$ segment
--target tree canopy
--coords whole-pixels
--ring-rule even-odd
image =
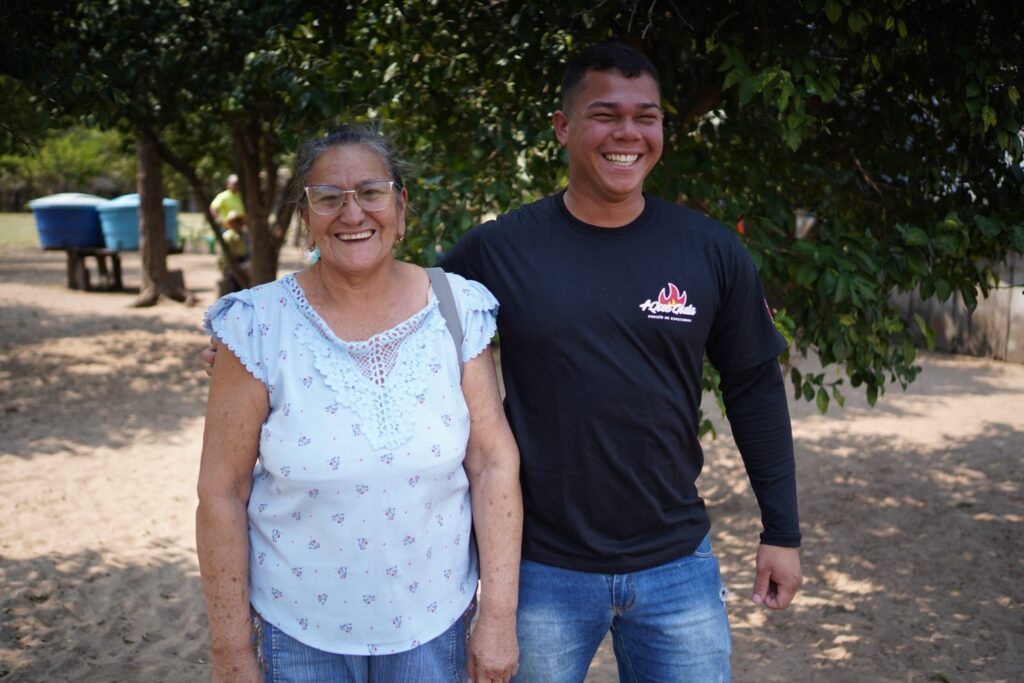
[[[889,303],[892,292],[915,290],[944,299],[957,292],[970,307],[996,283],[991,266],[1011,251],[1024,251],[1024,191],[1020,47],[1024,42],[1021,4],[962,0],[916,3],[899,0],[724,0],[568,3],[412,0],[336,3],[327,10],[271,0],[114,0],[49,4],[42,0],[8,16],[3,72],[62,111],[94,122],[152,130],[181,172],[197,172],[197,162],[208,145],[229,146],[249,206],[264,218],[274,209],[267,177],[289,158],[297,140],[341,120],[378,120],[397,138],[420,168],[409,190],[419,224],[402,247],[403,257],[427,264],[484,216],[551,192],[565,184],[565,159],[550,130],[565,59],[585,44],[617,38],[645,50],[660,70],[666,121],[666,151],[647,188],[654,193],[695,207],[739,230],[761,272],[777,321],[800,354],[813,353],[843,373],[791,373],[796,393],[826,408],[845,382],[864,389],[871,403],[890,381],[904,385],[916,377],[914,335],[930,333],[922,320],[904,322]],[[268,253],[257,280],[273,277],[281,235],[273,232],[270,221],[257,245]]]

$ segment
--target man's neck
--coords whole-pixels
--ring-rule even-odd
[[[596,227],[607,228],[618,228],[629,224],[638,218],[642,213],[645,207],[645,199],[641,191],[621,201],[610,201],[602,199],[598,199],[575,192],[571,182],[564,195],[565,207],[574,217],[583,222]]]

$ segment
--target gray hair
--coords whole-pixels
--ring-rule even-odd
[[[403,175],[410,170],[410,165],[399,156],[395,146],[390,139],[377,128],[363,125],[347,124],[331,130],[325,135],[308,140],[300,147],[295,164],[295,174],[298,197],[297,204],[300,210],[305,210],[307,200],[304,188],[309,184],[309,177],[316,162],[325,152],[336,146],[357,145],[364,145],[370,148],[387,168],[390,178],[394,182],[396,191],[400,192],[404,187]]]

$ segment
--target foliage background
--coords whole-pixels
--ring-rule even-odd
[[[426,264],[484,217],[552,192],[565,184],[565,159],[551,132],[550,115],[558,106],[560,76],[565,60],[583,45],[615,37],[649,53],[661,73],[667,137],[666,154],[649,181],[649,191],[693,206],[738,229],[762,274],[777,321],[798,354],[816,354],[828,372],[791,375],[795,393],[826,409],[846,385],[863,388],[872,404],[888,382],[905,385],[917,375],[915,340],[931,337],[924,320],[902,320],[890,305],[891,292],[916,290],[947,300],[955,291],[971,306],[997,282],[991,265],[1024,246],[1022,148],[1021,3],[951,0],[916,3],[899,0],[720,0],[628,2],[374,1],[322,5],[244,0],[112,0],[64,3],[14,0],[3,18],[9,34],[0,45],[0,86],[18,85],[13,121],[75,122],[159,140],[166,160],[199,193],[228,169],[240,171],[250,215],[270,217],[254,229],[258,281],[275,275],[284,186],[265,180],[289,161],[298,141],[343,120],[380,121],[419,165],[411,192],[417,220],[400,256]],[[797,209],[814,216],[814,229],[801,240],[794,231]]]

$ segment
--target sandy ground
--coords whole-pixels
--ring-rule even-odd
[[[202,681],[209,675],[205,620],[194,550],[193,516],[206,384],[195,355],[205,342],[198,324],[203,310],[213,299],[214,257],[189,253],[170,258],[202,302],[192,309],[167,301],[152,309],[130,309],[131,294],[74,292],[65,288],[63,255],[28,249],[0,251],[0,678],[6,681]],[[806,584],[792,610],[772,614],[748,602],[758,524],[755,504],[726,426],[719,420],[719,438],[707,445],[707,466],[701,484],[714,518],[714,538],[731,594],[735,681],[950,681],[1024,681],[1024,503],[1021,456],[1024,449],[1024,367],[966,357],[924,354],[922,377],[905,393],[892,389],[872,411],[859,396],[848,396],[847,408],[821,416],[809,403],[792,404],[800,480]],[[588,682],[618,680],[608,641],[597,654]],[[126,258],[125,284],[138,287],[138,260]]]

